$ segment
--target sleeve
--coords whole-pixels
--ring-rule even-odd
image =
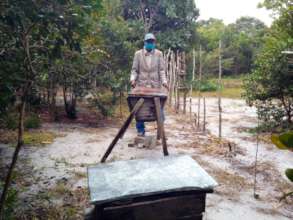
[[[133,63],[131,71],[130,81],[134,81],[132,80],[136,81],[137,79],[137,77],[139,73],[139,55],[137,51],[134,56]]]
[[[167,82],[165,70],[165,64],[162,52],[160,55],[160,68],[159,66],[160,70],[159,68],[161,83],[163,84],[167,84]]]

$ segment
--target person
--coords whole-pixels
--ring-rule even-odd
[[[156,39],[153,33],[147,33],[144,38],[144,48],[137,51],[134,56],[132,68],[131,73],[130,81],[132,88],[137,86],[142,87],[155,88],[159,88],[163,87],[167,88],[167,81],[165,73],[165,67],[164,63],[163,54],[160,50],[156,49]],[[145,125],[143,121],[136,121],[136,127],[138,136],[145,136]]]

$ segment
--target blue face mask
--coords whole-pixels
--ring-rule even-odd
[[[151,51],[155,49],[155,43],[153,43],[145,42],[145,49],[150,52]]]

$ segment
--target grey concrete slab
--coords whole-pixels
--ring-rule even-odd
[[[214,188],[217,184],[215,180],[194,160],[189,156],[170,156],[159,159],[144,159],[112,162],[110,163],[99,164],[88,168],[88,182],[90,193],[90,198],[92,203],[97,204],[142,196],[159,194],[163,193],[189,190],[192,191],[208,191]]]

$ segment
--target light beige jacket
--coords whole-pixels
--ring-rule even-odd
[[[167,83],[165,71],[165,66],[162,52],[161,51],[156,49],[151,52],[148,52],[144,49],[138,50],[135,54],[132,67],[130,81],[135,80],[137,86],[149,87],[154,88],[159,88],[163,85],[161,84]]]

